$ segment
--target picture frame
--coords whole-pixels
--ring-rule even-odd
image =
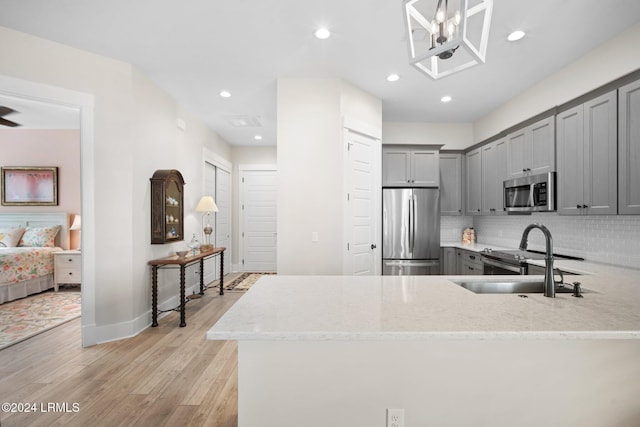
[[[58,206],[58,167],[1,167],[1,204],[4,206]]]

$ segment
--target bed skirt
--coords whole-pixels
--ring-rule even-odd
[[[54,288],[54,282],[53,273],[49,274],[25,281],[9,284],[4,284],[0,285],[0,304],[10,301],[25,297],[29,295],[38,293],[49,289]]]

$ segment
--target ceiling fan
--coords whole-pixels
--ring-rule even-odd
[[[0,106],[0,125],[11,127],[16,127],[21,125],[17,123],[6,119],[3,117],[5,116],[12,113],[17,111],[5,106]]]

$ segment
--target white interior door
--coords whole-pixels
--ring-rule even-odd
[[[378,274],[377,267],[378,239],[376,215],[379,214],[377,207],[375,186],[376,150],[380,148],[378,142],[373,138],[345,130],[345,140],[347,152],[347,161],[345,167],[347,195],[345,226],[345,235],[347,239],[347,250],[345,264],[345,274],[352,275],[371,275]]]
[[[276,272],[277,253],[276,249],[277,241],[276,200],[276,170],[243,170],[241,174],[242,199],[241,204],[243,222],[241,235],[243,251],[243,258],[242,262],[243,270],[249,272]]]

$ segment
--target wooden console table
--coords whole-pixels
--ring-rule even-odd
[[[187,301],[185,293],[185,275],[186,267],[199,262],[200,268],[200,295],[204,295],[204,260],[218,255],[220,259],[220,269],[219,292],[220,296],[224,294],[223,282],[224,272],[224,247],[220,247],[204,252],[199,252],[194,255],[189,255],[183,258],[177,256],[173,256],[152,260],[148,262],[152,269],[152,327],[158,326],[158,301],[157,278],[159,269],[168,268],[175,268],[179,267],[180,271],[180,327],[186,327],[185,305]]]

